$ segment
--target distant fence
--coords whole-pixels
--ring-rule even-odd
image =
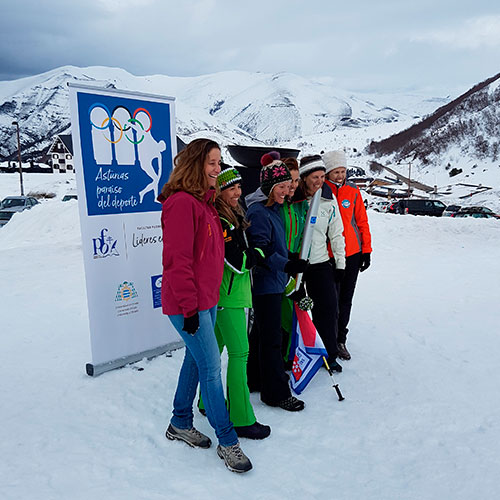
[[[43,164],[37,164],[33,162],[30,162],[29,165],[23,164],[22,169],[22,173],[53,173],[53,169],[51,166]],[[12,161],[5,164],[0,165],[0,173],[19,173],[18,163]]]

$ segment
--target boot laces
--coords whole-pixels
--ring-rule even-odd
[[[199,438],[203,438],[203,435],[195,428],[193,427],[188,431],[196,437]]]
[[[238,443],[227,448],[229,452],[234,454],[237,459],[241,459],[243,458],[243,454],[241,449]]]

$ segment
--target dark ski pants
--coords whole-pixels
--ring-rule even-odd
[[[273,406],[290,397],[289,379],[285,371],[282,352],[281,311],[282,294],[253,295],[254,322],[249,338],[249,353],[247,369],[248,384],[251,391],[261,391],[261,400],[265,403]]]
[[[353,297],[359,272],[361,253],[357,253],[346,258],[346,268],[344,276],[339,285],[339,307],[338,330],[338,343],[346,343],[348,328],[347,328],[350,318]]]
[[[314,303],[312,310],[312,314],[313,322],[327,350],[329,359],[334,359],[338,356],[337,343],[338,303],[337,294],[337,287],[334,278],[334,272],[332,266],[328,261],[323,263],[309,265],[304,274],[304,279],[308,295],[310,296]]]

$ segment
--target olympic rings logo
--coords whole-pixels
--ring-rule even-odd
[[[144,140],[145,134],[151,130],[152,126],[152,118],[148,110],[144,108],[138,108],[131,114],[129,110],[125,107],[120,105],[115,107],[111,113],[106,105],[101,103],[94,103],[89,109],[89,119],[92,126],[99,130],[104,130],[109,129],[111,133],[113,128],[119,131],[119,137],[115,140],[111,140],[104,136],[106,140],[112,144],[116,144],[121,141],[123,137],[134,145],[139,144]],[[96,108],[101,109],[105,112],[105,116],[100,125],[93,122],[91,115]],[[149,119],[149,125],[146,130],[143,123],[135,117],[140,113],[145,113]],[[136,141],[128,135],[134,128],[137,132],[140,126],[142,134],[141,138]],[[125,114],[121,117],[122,122],[114,116]]]

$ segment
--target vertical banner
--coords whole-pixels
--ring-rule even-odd
[[[72,132],[89,315],[92,363],[87,365],[87,374],[94,375],[148,357],[154,356],[183,345],[177,333],[161,309],[162,250],[161,205],[156,199],[172,170],[176,146],[174,98],[74,84],[70,84],[70,103]]]

